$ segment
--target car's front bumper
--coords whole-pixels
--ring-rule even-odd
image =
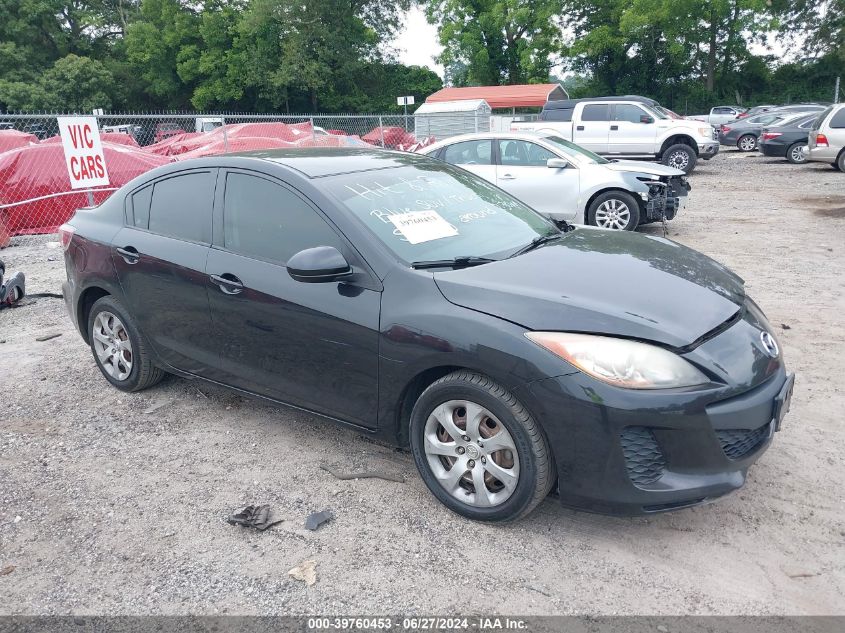
[[[677,393],[633,392],[608,386],[580,373],[537,381],[526,387],[548,434],[557,465],[559,498],[563,505],[595,512],[622,515],[639,515],[676,509],[704,503],[733,492],[744,484],[747,470],[769,446],[783,414],[789,406],[793,378],[781,364],[778,371],[762,384],[750,390],[728,398],[709,402],[700,392]]]
[[[708,160],[718,154],[720,147],[719,142],[712,142],[698,143],[698,148],[699,158],[704,160]]]

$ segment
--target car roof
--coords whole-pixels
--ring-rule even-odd
[[[525,131],[495,132],[497,131],[470,133],[452,136],[434,143],[419,150],[420,153],[427,153],[431,149],[437,149],[441,147],[455,143],[474,140],[491,139],[508,139],[534,141],[541,140],[546,137],[551,136],[561,136],[550,128],[547,130]]]
[[[415,153],[386,150],[377,147],[367,148],[358,147],[338,148],[316,147],[318,148],[300,148],[260,150],[230,154],[225,156],[256,159],[273,163],[295,170],[309,178],[316,178],[333,175],[399,167],[430,162],[430,158]]]

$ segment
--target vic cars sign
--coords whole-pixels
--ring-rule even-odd
[[[79,189],[110,184],[96,117],[59,117],[58,121],[67,169],[72,189]]]

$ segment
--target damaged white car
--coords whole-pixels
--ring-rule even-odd
[[[643,224],[673,219],[686,205],[690,188],[684,171],[656,163],[606,159],[556,135],[547,133],[494,133],[490,132],[455,136],[423,148],[419,152],[464,168],[495,184],[550,218],[610,229],[633,230]]]

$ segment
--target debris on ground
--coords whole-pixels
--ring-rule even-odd
[[[230,516],[226,519],[229,524],[255,528],[261,531],[265,530],[272,526],[282,522],[284,519],[275,519],[271,518],[270,506],[265,504],[257,506],[251,505],[243,508]]]
[[[0,570],[0,576],[3,576],[8,575],[15,571],[16,567],[15,565],[8,565]]]
[[[371,478],[376,478],[401,483],[405,483],[404,476],[376,471],[370,471],[346,473],[341,473],[326,464],[323,464],[319,467],[340,480],[349,480]]]
[[[61,336],[61,333],[50,333],[52,334],[47,334],[40,336],[35,339],[38,342],[42,342],[50,340],[58,337]]]
[[[334,514],[328,510],[318,512],[314,512],[307,517],[305,523],[305,528],[309,530],[314,531],[318,529],[320,525],[334,519]]]
[[[170,399],[160,399],[153,402],[148,408],[143,411],[144,414],[151,414],[157,411],[170,404],[171,404],[172,400]]]
[[[316,563],[314,560],[306,560],[296,567],[288,571],[288,575],[297,580],[305,582],[306,586],[313,586],[316,582],[316,573],[315,569]]]
[[[787,324],[782,323],[781,326],[783,330],[790,330],[791,328],[792,327]]]

